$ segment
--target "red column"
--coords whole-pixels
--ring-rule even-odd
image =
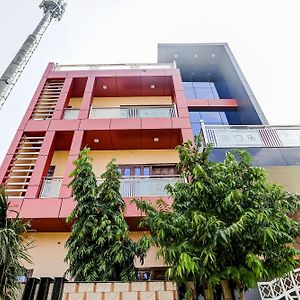
[[[79,118],[80,119],[82,120],[90,118],[89,117],[89,113],[92,101],[93,95],[93,90],[95,81],[95,77],[88,77],[88,78],[84,93],[80,109]]]
[[[74,168],[73,161],[77,159],[80,151],[84,133],[84,131],[75,131],[74,134],[68,159],[64,174],[64,176],[62,184],[60,191],[59,198],[70,198],[72,194],[71,190],[68,186],[70,183],[72,179],[70,176],[70,174]]]
[[[172,75],[174,88],[174,97],[178,112],[178,116],[180,120],[182,140],[184,141],[191,140],[193,141],[194,139],[190,123],[189,117],[189,113],[187,103],[183,86],[181,78],[179,71],[177,73]]]

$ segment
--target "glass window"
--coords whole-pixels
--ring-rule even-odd
[[[239,117],[239,113],[236,111],[226,111],[225,114],[229,124],[233,125],[237,125],[241,124],[241,121]]]
[[[131,174],[131,168],[130,167],[126,167],[125,169],[124,167],[124,176],[130,176]]]
[[[143,172],[144,174],[142,175],[146,176],[150,176],[150,167],[144,167],[143,171],[145,172]]]
[[[208,88],[195,88],[196,98],[199,99],[214,99],[215,97],[213,93],[212,89]]]
[[[203,122],[206,124],[218,124],[222,125],[223,123],[219,112],[211,111],[207,112],[201,112],[201,119],[205,121]]]
[[[200,123],[191,123],[192,131],[194,135],[199,134],[200,130]]]
[[[226,116],[225,112],[220,112],[220,116],[224,125],[228,125],[229,124]]]
[[[211,83],[214,87],[214,84],[209,82],[194,82],[192,83],[194,88],[211,88]]]
[[[141,168],[139,167],[135,167],[134,170],[134,176],[140,176],[141,174]]]
[[[212,87],[211,89],[214,96],[214,99],[220,99],[219,95],[215,87]]]
[[[187,99],[196,99],[196,95],[194,89],[192,88],[185,88],[185,95]]]
[[[184,89],[185,88],[193,88],[193,83],[191,82],[183,82]]]
[[[216,88],[214,83],[212,82],[183,82],[183,85],[185,90],[186,98],[189,99],[219,99],[219,96]]]
[[[200,122],[201,119],[199,111],[191,111],[190,113],[189,111],[190,121],[193,122]]]

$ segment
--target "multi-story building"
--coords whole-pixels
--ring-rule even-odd
[[[246,148],[252,153],[255,163],[266,168],[272,181],[282,184],[290,192],[300,192],[300,126],[273,126],[269,125],[227,44],[160,44],[158,48],[158,63],[151,64],[97,65],[48,65],[3,162],[0,172],[0,179],[6,186],[11,205],[15,211],[10,214],[30,221],[36,245],[30,251],[33,262],[28,268],[33,270],[33,276],[62,276],[66,268],[64,261],[66,252],[64,244],[69,235],[70,225],[65,221],[75,205],[69,185],[73,162],[83,147],[89,146],[95,173],[100,176],[108,162],[114,157],[117,161],[122,177],[121,191],[127,206],[125,216],[130,227],[132,239],[141,236],[137,225],[142,215],[129,201],[134,197],[153,201],[160,197],[171,202],[164,190],[165,184],[177,182],[178,178],[175,165],[178,161],[175,146],[201,132],[205,142],[214,144],[213,159],[222,160],[228,149]],[[163,261],[156,259],[154,248],[148,254],[144,267],[136,266],[152,271],[152,278],[160,278]]]

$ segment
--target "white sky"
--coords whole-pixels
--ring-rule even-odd
[[[220,42],[228,42],[230,47],[256,96],[270,124],[300,124],[300,97],[297,91],[300,86],[300,16],[300,0],[183,0],[69,0],[65,15],[60,22],[54,22],[50,25],[39,46],[0,113],[0,163],[10,144],[48,62],[56,62],[64,64],[89,63],[156,62],[157,52],[157,43]],[[0,0],[0,74],[3,72],[25,39],[34,29],[43,14],[38,7],[40,0]]]

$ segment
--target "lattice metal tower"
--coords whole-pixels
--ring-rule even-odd
[[[65,10],[66,4],[64,0],[43,0],[39,7],[43,9],[44,15],[42,19],[37,26],[33,33],[29,35],[19,50],[16,55],[3,74],[0,79],[0,109],[1,109],[6,100],[14,86],[38,45],[44,33],[49,25],[53,19],[60,20]]]

